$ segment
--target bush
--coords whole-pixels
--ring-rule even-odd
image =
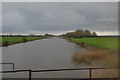
[[[27,42],[28,41],[25,36],[24,38],[23,36],[22,40],[23,42]]]
[[[9,42],[8,41],[4,41],[2,44],[2,46],[8,46],[9,44]]]

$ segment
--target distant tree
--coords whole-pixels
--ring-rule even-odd
[[[71,32],[64,34],[66,37],[71,37],[76,38],[87,37],[92,36],[96,36],[98,35],[94,32],[91,33],[89,30],[83,30],[78,29],[78,30],[73,31],[75,32]]]
[[[79,29],[74,32],[76,33],[82,33],[84,31]]]
[[[74,34],[76,36],[72,36],[78,38],[80,37],[83,37],[84,35],[84,31],[79,29],[75,31]]]
[[[96,32],[92,32],[92,36],[97,36]]]
[[[85,35],[83,36],[91,36],[91,32],[89,30],[85,30]]]
[[[45,36],[53,36],[50,34],[45,34]]]

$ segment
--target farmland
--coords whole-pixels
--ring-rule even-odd
[[[6,41],[8,45],[12,45],[13,44],[25,42],[30,41],[41,39],[44,39],[41,37],[0,37],[0,46],[5,45],[3,44],[7,44],[5,43]],[[26,41],[23,41],[24,38]]]

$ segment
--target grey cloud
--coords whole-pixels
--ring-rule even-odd
[[[3,3],[3,33],[18,32],[22,32],[20,33],[27,31],[29,32],[29,30],[40,31],[66,31],[78,29],[88,29],[94,31],[117,31],[117,25],[118,15],[117,17],[118,11],[117,2],[112,2],[105,3],[107,2],[98,3],[92,2],[94,3],[85,2],[87,3],[82,2],[76,3],[67,3],[63,2],[55,3],[53,2],[49,3],[37,2],[39,3],[31,2],[21,2],[23,3],[17,2],[18,3],[13,2],[15,3]]]

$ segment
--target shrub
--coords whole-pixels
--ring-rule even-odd
[[[23,36],[22,40],[23,42],[27,42],[28,41],[25,36],[24,38]]]
[[[9,42],[7,41],[3,41],[2,46],[8,46],[9,44]]]

